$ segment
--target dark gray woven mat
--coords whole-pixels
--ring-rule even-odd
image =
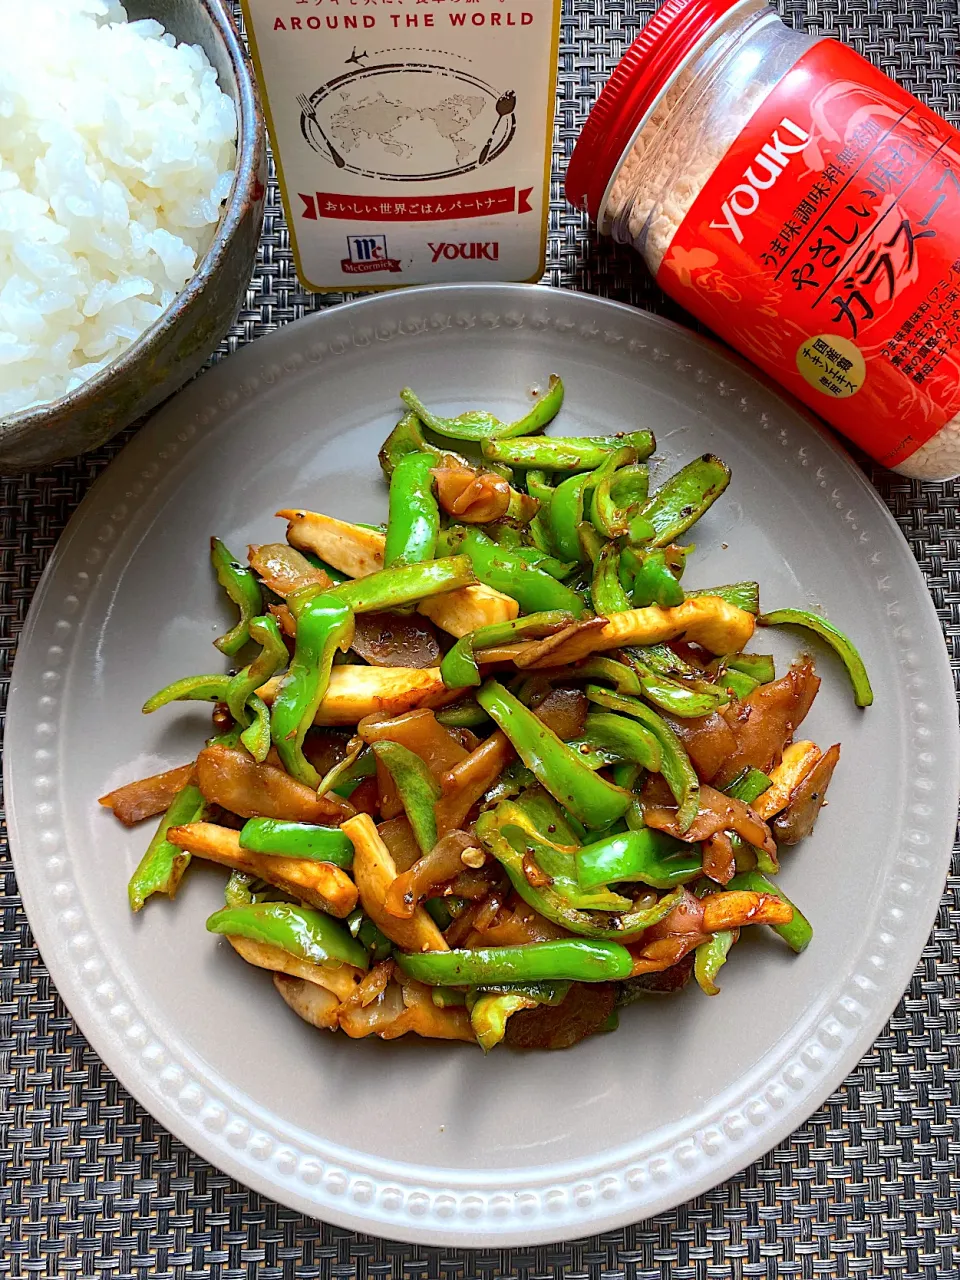
[[[172,1277],[423,1280],[565,1277],[588,1280],[702,1280],[729,1277],[960,1277],[960,1037],[957,977],[960,952],[960,873],[951,877],[932,936],[896,1014],[855,1072],[810,1121],[764,1159],[704,1197],[648,1222],[571,1244],[485,1253],[392,1244],[307,1220],[232,1182],[169,1136],[127,1095],[88,1047],[51,985],[20,907],[3,831],[0,994],[0,1276]],[[840,35],[949,119],[960,120],[957,49],[958,0],[783,0],[784,16],[798,27]],[[4,703],[17,637],[41,571],[66,521],[122,440],[84,458],[27,478],[0,480],[0,704]],[[921,485],[882,472],[876,481],[926,574],[949,643],[955,671],[960,670],[960,499],[957,485]],[[565,0],[560,63],[559,160],[568,150],[595,92],[654,5],[623,0]],[[682,317],[651,287],[633,253],[593,243],[581,218],[563,204],[559,180],[554,185],[547,283],[604,294]],[[295,276],[276,190],[271,189],[260,259],[241,319],[222,348],[223,352],[331,301],[302,293]]]

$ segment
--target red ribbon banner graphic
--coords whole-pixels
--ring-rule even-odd
[[[326,192],[298,195],[303,203],[301,218],[312,221],[328,218],[351,221],[394,222],[411,222],[453,220],[475,217],[487,217],[514,212],[523,213],[532,211],[530,200],[533,188],[507,187],[469,193],[411,197],[380,197],[343,195]]]

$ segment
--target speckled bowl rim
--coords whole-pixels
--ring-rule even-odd
[[[178,1137],[229,1175],[302,1212],[351,1228],[415,1243],[465,1247],[532,1245],[607,1230],[656,1214],[711,1188],[764,1154],[809,1117],[868,1050],[904,990],[934,920],[949,862],[960,764],[960,743],[949,663],[930,596],[889,511],[847,455],[807,417],[776,396],[764,380],[711,343],[665,319],[597,298],[532,285],[424,287],[381,295],[309,316],[250,345],[194,383],[157,415],[96,484],[58,543],[25,625],[12,678],[4,769],[14,865],[28,918],[53,980],[91,1044],[128,1090]],[[944,802],[899,823],[899,842],[879,853],[885,869],[867,926],[851,945],[850,968],[831,991],[815,1030],[779,1040],[738,1084],[710,1102],[717,1114],[663,1137],[652,1152],[634,1134],[575,1161],[555,1161],[530,1169],[459,1170],[377,1158],[304,1132],[215,1074],[185,1041],[159,1041],[137,1008],[136,994],[86,915],[66,850],[70,845],[56,815],[59,782],[42,776],[41,755],[57,732],[60,671],[67,668],[93,573],[80,567],[122,538],[129,506],[160,477],[188,465],[192,446],[213,424],[289,377],[328,368],[344,354],[368,356],[378,340],[400,341],[413,361],[419,333],[476,323],[502,329],[505,344],[524,326],[577,342],[602,363],[604,348],[658,354],[679,364],[700,360],[697,383],[710,394],[734,397],[746,428],[774,430],[805,470],[811,508],[864,563],[883,567],[888,605],[905,609],[925,640],[894,620],[895,672],[916,677],[902,743]],[[930,717],[943,740],[939,754],[930,751]]]
[[[71,391],[55,399],[0,417],[0,434],[44,426],[52,415],[83,405],[108,391],[114,383],[128,377],[153,343],[159,331],[169,328],[189,309],[208,286],[208,278],[229,242],[241,227],[247,202],[257,197],[259,160],[264,145],[266,125],[258,86],[233,23],[218,0],[194,0],[206,10],[223,41],[237,85],[238,153],[234,178],[212,240],[191,278],[170,304],[132,344],[96,374]]]

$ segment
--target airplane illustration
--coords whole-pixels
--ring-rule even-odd
[[[358,54],[355,46],[353,46],[351,55],[345,60],[345,64],[349,64],[354,63],[359,66],[363,65],[361,60],[369,56],[368,51]]]

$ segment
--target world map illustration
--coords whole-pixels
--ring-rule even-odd
[[[397,134],[408,121],[417,120],[430,124],[443,139],[453,146],[456,165],[464,164],[476,150],[476,142],[464,136],[487,103],[482,96],[457,93],[447,96],[435,105],[417,107],[400,100],[393,100],[379,90],[370,96],[336,110],[330,117],[330,132],[345,154],[355,150],[366,140],[377,142],[389,155],[406,158],[413,154],[414,147]]]

